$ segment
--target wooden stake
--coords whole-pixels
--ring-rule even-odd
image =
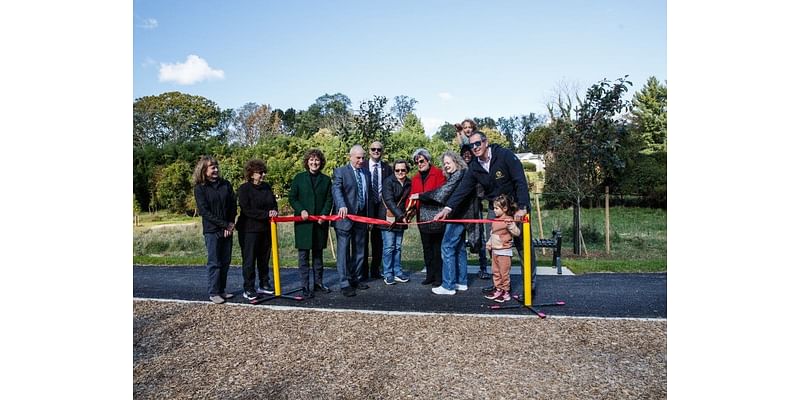
[[[534,190],[534,196],[536,209],[537,213],[539,230],[539,238],[542,239],[544,238],[543,234],[543,230],[542,219],[538,197],[539,197],[538,189],[535,181],[533,182]],[[542,254],[546,256],[546,248],[542,247]]]
[[[329,242],[331,250],[332,256],[335,263],[336,261],[335,247],[333,241],[332,236],[330,233],[330,231],[331,227],[329,225]]]
[[[605,237],[606,251],[606,255],[610,255],[610,218],[609,195],[609,187],[605,185]]]

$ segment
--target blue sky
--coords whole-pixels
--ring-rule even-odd
[[[577,87],[582,94],[588,86],[604,78],[611,80],[627,75],[637,91],[650,75],[666,81],[666,1],[658,1],[328,1],[234,1],[136,0],[133,4],[133,99],[175,90],[208,98],[223,108],[238,108],[248,102],[270,105],[274,108],[306,109],[318,96],[339,92],[348,96],[356,109],[359,102],[380,94],[389,98],[403,94],[417,99],[416,114],[421,118],[430,136],[443,121],[456,122],[474,116],[502,117],[533,112],[543,115],[556,87]]]

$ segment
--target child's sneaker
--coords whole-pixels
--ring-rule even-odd
[[[502,296],[503,292],[503,291],[499,289],[494,289],[496,290],[483,297],[490,300],[494,300],[497,298]]]
[[[496,302],[501,303],[503,303],[511,300],[511,297],[508,291],[502,291],[502,294],[496,298],[492,299]]]

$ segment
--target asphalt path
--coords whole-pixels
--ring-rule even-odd
[[[533,302],[535,309],[548,315],[625,318],[667,318],[666,273],[593,273],[573,276],[560,275],[537,275]],[[298,301],[290,298],[300,293],[287,294],[299,286],[299,274],[297,268],[281,268],[280,277],[283,296],[266,301],[260,304],[316,308],[352,309],[383,311],[403,311],[436,313],[529,315],[532,311],[526,308],[492,309],[488,306],[498,304],[484,298],[480,289],[490,284],[492,280],[480,280],[473,273],[469,275],[469,289],[452,296],[434,295],[430,285],[420,285],[426,274],[418,272],[412,273],[409,282],[387,286],[379,279],[368,281],[369,289],[358,291],[355,297],[343,297],[338,288],[338,275],[335,269],[325,268],[323,281],[332,289],[331,293],[316,292],[314,298]],[[206,291],[206,271],[204,266],[133,266],[133,298],[169,299],[209,301]],[[250,304],[243,296],[241,267],[231,267],[228,275],[227,292],[237,295],[228,302]],[[522,293],[522,276],[511,274],[512,292]],[[565,305],[536,307],[537,304],[551,303],[563,301]],[[517,305],[521,303],[513,300],[505,305]]]

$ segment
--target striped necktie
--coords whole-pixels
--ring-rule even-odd
[[[379,175],[378,170],[379,164],[375,163],[372,173],[372,191],[373,199],[372,199],[375,204],[379,203],[380,194],[379,185]]]
[[[358,198],[358,210],[359,210],[363,209],[365,202],[364,197],[364,193],[360,174],[358,170],[354,168],[353,172],[354,170],[355,179],[357,184]]]

